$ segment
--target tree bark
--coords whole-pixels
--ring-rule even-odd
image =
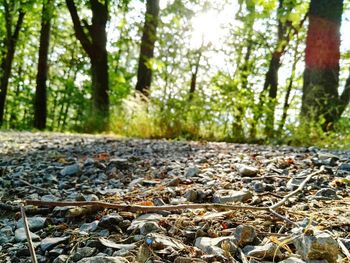
[[[305,124],[312,122],[319,122],[323,120],[322,127],[325,131],[336,121],[340,118],[341,114],[339,108],[342,104],[338,93],[339,75],[340,43],[340,34],[341,18],[343,10],[343,0],[312,0],[310,4],[309,13],[309,24],[306,42],[304,79],[302,101],[301,116]]]
[[[145,20],[143,29],[143,33],[141,41],[139,60],[138,66],[136,90],[143,94],[147,97],[149,94],[152,78],[152,69],[147,66],[147,62],[154,57],[154,49],[156,38],[156,33],[158,24],[159,14],[159,0],[147,0],[146,7]]]
[[[74,26],[75,34],[77,38],[90,58],[91,66],[92,92],[93,108],[93,119],[98,122],[99,128],[105,129],[108,123],[109,111],[109,96],[108,92],[109,88],[108,65],[108,56],[106,47],[107,41],[106,25],[108,20],[108,11],[107,0],[106,0],[104,5],[100,0],[90,0],[90,4],[92,13],[92,21],[91,25],[86,22],[88,21],[81,21],[78,15],[74,0],[66,0],[67,6],[71,15]]]
[[[5,41],[7,50],[6,50],[1,62],[0,69],[1,69],[0,76],[0,127],[2,126],[4,119],[4,115],[5,103],[7,92],[8,85],[11,74],[12,64],[15,52],[16,44],[18,40],[20,30],[22,26],[25,12],[20,8],[18,17],[13,34],[12,33],[11,16],[6,0],[5,2],[5,8],[6,30],[6,37]]]
[[[197,77],[199,69],[201,57],[202,57],[202,48],[200,48],[198,52],[197,58],[194,65],[192,65],[191,81],[190,85],[189,96],[189,101],[192,101],[194,93],[195,93],[197,85]]]
[[[47,107],[47,87],[46,83],[48,74],[48,55],[50,39],[51,24],[52,6],[53,5],[52,0],[43,0],[42,15],[41,27],[40,38],[39,57],[38,62],[38,69],[36,81],[36,90],[34,102],[34,127],[40,130],[46,129]]]

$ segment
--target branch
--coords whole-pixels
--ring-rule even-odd
[[[273,210],[281,206],[289,200],[289,198],[295,195],[301,191],[305,186],[307,182],[311,180],[313,176],[317,175],[325,171],[324,167],[321,167],[321,169],[315,172],[308,175],[305,179],[299,186],[297,189],[291,192],[285,196],[284,196],[282,200],[281,200],[275,204],[269,207],[270,210]]]
[[[92,57],[93,51],[92,44],[85,32],[80,20],[74,1],[75,0],[66,0],[66,4],[70,13],[73,22],[75,34],[77,38],[90,58]]]
[[[28,243],[28,246],[32,261],[32,263],[36,263],[38,262],[36,256],[35,251],[31,237],[29,228],[27,218],[25,214],[25,210],[23,204],[20,207],[22,219],[24,224],[24,228]]]
[[[24,19],[25,13],[21,8],[19,11],[19,13],[18,20],[17,20],[15,29],[13,35],[11,37],[11,43],[14,47],[18,38],[19,32],[20,30]]]
[[[267,207],[240,206],[233,205],[217,204],[185,204],[177,205],[155,206],[142,206],[136,205],[114,204],[105,202],[95,201],[62,201],[51,202],[35,200],[25,200],[25,205],[31,205],[40,206],[53,207],[60,206],[58,207],[67,206],[92,206],[98,208],[102,208],[115,209],[120,211],[135,212],[143,212],[147,213],[151,212],[168,211],[178,211],[188,209],[211,209],[234,210],[249,210],[268,211]]]

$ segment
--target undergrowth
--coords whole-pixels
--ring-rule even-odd
[[[258,136],[252,138],[244,127],[238,133],[233,125],[223,123],[206,113],[202,106],[193,102],[187,105],[177,103],[177,101],[168,102],[168,105],[161,104],[157,105],[157,101],[148,101],[143,98],[133,96],[126,100],[120,106],[115,108],[111,117],[110,126],[110,131],[116,134],[127,137],[146,138],[151,138],[155,139],[160,138],[184,140],[196,140],[219,141],[246,143],[271,144],[298,146],[316,146],[324,148],[334,148],[343,149],[350,148],[350,120],[345,118],[335,125],[332,130],[326,132],[321,129],[319,124],[310,124],[302,126],[288,124],[281,133],[269,138],[263,136],[263,128],[258,130]]]

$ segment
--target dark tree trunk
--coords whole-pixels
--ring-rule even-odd
[[[47,107],[47,87],[46,83],[48,74],[48,54],[50,38],[52,7],[52,0],[43,0],[42,15],[41,27],[40,38],[39,57],[38,62],[38,69],[36,81],[36,90],[34,102],[34,127],[40,130],[46,129]]]
[[[194,68],[191,75],[191,80],[189,94],[189,101],[191,101],[196,90],[197,78],[198,73],[200,64],[201,56],[202,56],[202,52],[203,51],[199,50],[199,53],[196,61],[194,66],[193,66]]]
[[[340,43],[340,32],[341,18],[343,10],[343,0],[312,0],[310,4],[309,15],[309,24],[306,42],[304,79],[302,100],[301,117],[305,123],[314,122],[318,122],[323,119],[322,127],[325,131],[340,117],[341,113],[339,107],[342,105],[341,98],[347,97],[346,93],[350,91],[346,90],[340,98],[338,93],[339,75]]]
[[[108,20],[108,11],[107,0],[106,0],[104,5],[100,0],[90,0],[90,4],[92,13],[92,21],[91,25],[87,23],[87,21],[83,20],[83,26],[78,15],[74,0],[66,0],[67,6],[71,15],[74,26],[75,34],[77,38],[90,58],[91,64],[92,94],[93,106],[93,116],[96,122],[97,120],[103,130],[108,123],[109,111],[109,96],[108,92],[109,88],[108,69],[108,59],[106,47],[107,41],[106,25]]]
[[[150,95],[149,94],[152,78],[152,69],[147,66],[147,62],[154,57],[154,49],[156,38],[156,33],[158,24],[159,8],[159,0],[147,0],[145,18],[141,43],[140,50],[139,62],[138,66],[137,79],[136,90],[141,92],[146,96]]]
[[[25,14],[23,10],[19,10],[19,13],[14,32],[12,33],[11,15],[7,4],[5,0],[5,7],[6,31],[7,35],[5,41],[7,50],[6,50],[1,62],[0,69],[1,69],[0,74],[0,127],[2,126],[4,119],[4,115],[5,103],[9,79],[11,75],[12,63],[14,57],[16,45],[19,36],[19,32],[21,28]]]
[[[288,41],[288,35],[286,35],[287,28],[287,24],[281,20],[281,15],[282,11],[286,8],[284,5],[284,0],[279,0],[279,6],[277,10],[278,26],[278,32],[277,43],[269,64],[269,68],[266,74],[264,83],[263,92],[268,91],[268,112],[266,113],[265,132],[266,137],[272,137],[274,132],[274,119],[276,102],[278,86],[278,72],[281,65],[281,57],[287,45]]]

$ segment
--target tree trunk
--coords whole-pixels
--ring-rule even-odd
[[[189,93],[189,101],[192,101],[194,93],[195,93],[197,84],[197,77],[199,69],[201,57],[202,57],[202,48],[200,48],[198,52],[198,56],[196,60],[194,66],[193,64],[194,69],[192,69],[191,78],[190,88]]]
[[[14,57],[16,45],[21,27],[22,25],[25,13],[21,10],[19,10],[19,14],[13,35],[11,29],[12,28],[10,14],[6,3],[7,9],[5,6],[5,13],[7,25],[6,26],[7,35],[5,41],[7,50],[6,50],[5,54],[2,59],[0,67],[1,70],[0,75],[0,127],[2,126],[4,119],[5,100],[6,100],[7,91],[9,80],[11,75],[12,63]]]
[[[274,119],[277,95],[278,85],[278,72],[281,65],[281,57],[287,45],[288,41],[288,34],[286,35],[287,30],[287,26],[286,22],[282,22],[280,13],[286,8],[284,5],[284,0],[279,0],[279,6],[277,10],[278,26],[277,41],[275,49],[273,53],[270,61],[269,68],[266,74],[264,83],[263,92],[268,91],[268,105],[266,114],[265,129],[265,134],[268,138],[273,137],[274,129]]]
[[[340,101],[338,92],[339,72],[340,46],[340,32],[341,18],[343,10],[343,0],[311,0],[309,12],[309,24],[306,42],[304,79],[302,101],[301,116],[305,124],[312,122],[319,122],[323,120],[322,126],[325,131],[340,117],[339,111]]]
[[[140,50],[139,62],[138,66],[136,90],[141,92],[146,96],[150,95],[149,94],[152,78],[152,70],[147,64],[148,61],[154,57],[154,49],[156,38],[156,33],[158,24],[159,8],[159,0],[147,0],[145,18],[141,43]]]
[[[50,38],[51,21],[52,9],[52,5],[51,0],[43,0],[42,15],[41,27],[40,38],[39,57],[38,62],[38,69],[36,81],[36,90],[34,102],[34,127],[40,130],[46,129],[47,107],[47,86],[46,84],[48,72],[48,54]]]
[[[108,61],[108,56],[106,47],[107,41],[106,25],[108,20],[108,7],[107,5],[108,1],[106,0],[104,4],[98,0],[90,0],[90,5],[92,13],[92,21],[90,26],[87,21],[83,20],[83,26],[77,12],[74,0],[66,0],[67,6],[71,15],[74,26],[75,34],[89,57],[91,62],[91,76],[92,82],[93,118],[97,125],[96,129],[104,129],[107,127],[109,114],[109,96],[108,92],[109,88]]]

